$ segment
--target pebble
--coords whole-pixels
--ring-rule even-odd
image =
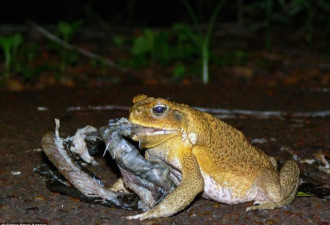
[[[31,207],[26,209],[26,213],[28,213],[39,212],[39,208],[37,207]]]
[[[0,205],[0,209],[3,210],[9,209],[11,207],[8,205]]]
[[[35,196],[34,199],[36,201],[42,201],[47,199],[43,196]]]
[[[38,111],[48,111],[48,108],[47,107],[39,106],[37,108]]]
[[[11,174],[15,176],[22,174],[21,173],[21,171],[11,171]]]

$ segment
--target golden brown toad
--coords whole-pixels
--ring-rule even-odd
[[[172,177],[178,187],[153,208],[141,214],[128,218],[141,220],[156,217],[164,217],[173,215],[188,206],[200,192],[206,198],[229,204],[234,204],[254,200],[258,205],[246,208],[247,210],[262,209],[271,209],[289,204],[294,200],[299,182],[299,169],[296,163],[290,160],[286,162],[278,174],[276,159],[268,156],[259,149],[249,144],[249,143],[241,132],[210,114],[201,112],[186,105],[171,102],[161,98],[155,98],[144,95],[139,95],[133,98],[134,105],[130,111],[129,119],[131,123],[144,127],[144,134],[137,134],[138,138],[142,141],[146,149],[146,157],[149,161],[166,163],[170,168]]]

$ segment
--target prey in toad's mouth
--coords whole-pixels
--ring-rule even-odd
[[[167,166],[163,164],[152,163],[144,158],[140,153],[136,147],[127,140],[137,131],[144,133],[143,129],[132,124],[124,118],[110,120],[108,125],[97,129],[91,126],[87,126],[78,130],[74,136],[64,139],[59,136],[59,120],[56,120],[55,134],[49,131],[42,139],[42,147],[44,152],[55,167],[53,168],[45,164],[34,169],[34,171],[47,178],[47,186],[50,190],[62,193],[89,202],[95,202],[108,206],[112,205],[120,208],[132,210],[134,209],[145,210],[152,208],[173,190],[175,186],[171,179]],[[116,162],[121,172],[122,176],[110,189],[105,187],[102,181],[81,164],[79,159],[87,163],[96,165],[97,163],[91,154],[107,152],[107,150]],[[135,194],[140,197],[136,198]]]

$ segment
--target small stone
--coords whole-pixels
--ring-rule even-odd
[[[37,108],[38,111],[48,111],[48,108],[47,107],[39,106]]]
[[[23,86],[22,82],[16,80],[10,79],[9,79],[7,83],[7,86],[8,90],[15,91],[20,91],[24,90],[24,84]]]
[[[32,213],[39,212],[39,208],[37,207],[31,207],[26,209],[26,213]]]
[[[35,196],[34,199],[36,201],[42,201],[47,199],[43,196]]]
[[[15,176],[20,175],[22,173],[19,171],[11,171],[11,174]]]
[[[9,209],[11,207],[8,205],[0,205],[0,209],[3,210]]]

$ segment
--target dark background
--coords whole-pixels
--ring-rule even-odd
[[[15,0],[13,1],[3,1],[3,5],[0,9],[0,21],[3,23],[23,23],[30,20],[40,23],[57,23],[59,20],[72,21],[83,18],[87,18],[92,14],[90,13],[96,14],[109,22],[127,25],[143,24],[149,26],[169,25],[175,21],[180,20],[185,18],[187,14],[182,2],[173,0],[165,1],[97,1],[67,1],[63,0],[55,1],[42,1],[38,0],[28,1],[23,1]]]
[[[8,36],[18,33],[23,34],[24,42],[19,48],[16,62],[11,62],[13,78],[17,77],[21,83],[43,83],[40,74],[46,77],[55,77],[55,81],[46,81],[50,83],[58,83],[59,77],[51,70],[58,67],[62,59],[61,50],[30,26],[31,22],[43,26],[53,34],[62,39],[57,28],[61,21],[71,24],[78,20],[84,21],[81,26],[68,41],[71,44],[98,54],[120,65],[140,73],[138,77],[144,83],[169,83],[187,79],[193,82],[200,82],[201,56],[200,43],[196,45],[191,39],[185,42],[191,48],[183,52],[190,57],[175,58],[176,53],[169,54],[172,58],[167,61],[162,59],[159,53],[132,54],[134,46],[139,38],[144,36],[145,29],[150,29],[157,35],[163,31],[167,37],[160,45],[168,45],[172,50],[178,47],[179,34],[174,32],[174,24],[182,24],[197,36],[199,30],[182,0],[156,1],[150,0],[103,1],[79,0],[67,1],[42,1],[4,0],[0,9],[0,35]],[[228,78],[232,81],[255,83],[257,79],[262,85],[266,81],[272,85],[280,81],[285,84],[312,83],[327,85],[329,79],[330,39],[330,5],[328,0],[233,0],[227,0],[217,15],[210,39],[210,59],[211,81],[222,82]],[[215,0],[206,1],[196,0],[189,2],[195,13],[204,36],[205,36],[212,14],[219,1]],[[87,75],[85,80],[98,76],[95,68],[91,68],[89,73],[85,68],[74,67],[80,63],[79,67],[92,63],[80,56],[74,62],[67,62],[69,69],[60,71],[63,77],[68,77],[77,84],[81,74]],[[137,81],[134,76],[114,73],[107,68],[99,72],[100,78],[122,76],[112,83]],[[187,69],[179,79],[173,75],[176,68],[181,62]],[[29,68],[37,70],[29,74],[21,68],[13,68],[18,60]],[[122,45],[118,47],[113,43],[116,37],[122,38]],[[33,60],[24,58],[25,52],[35,54]],[[58,65],[48,65],[51,61]],[[0,55],[0,60],[4,59],[4,55]],[[76,69],[76,74],[71,70],[72,68]],[[39,63],[36,59],[42,59]],[[32,51],[33,46],[36,50]]]
[[[163,1],[143,0],[109,1],[93,1],[89,0],[81,1],[76,0],[70,1],[61,0],[55,1],[50,1],[34,0],[30,1],[16,0],[4,0],[0,9],[0,23],[16,23],[20,24],[28,21],[32,21],[43,24],[56,23],[60,20],[69,21],[73,21],[79,19],[84,19],[88,23],[91,18],[97,16],[114,25],[133,25],[156,26],[168,26],[176,22],[191,22],[189,15],[182,1],[174,0]],[[210,15],[218,1],[212,0],[208,1],[197,0],[189,1],[199,18],[200,22],[205,22],[209,21]],[[236,20],[238,16],[237,7],[240,1],[227,1],[218,17],[221,22],[226,22]],[[265,13],[260,4],[253,9],[254,14],[252,19],[261,19],[266,20]],[[290,20],[290,25],[298,25],[302,23],[306,20],[306,12],[302,11],[296,15],[294,21]],[[320,15],[328,11],[318,6],[314,11]],[[250,1],[242,0],[245,6],[266,1]],[[278,1],[273,1],[273,12],[280,8]],[[315,1],[308,1],[312,5],[318,5]],[[285,2],[290,3],[290,1]]]

